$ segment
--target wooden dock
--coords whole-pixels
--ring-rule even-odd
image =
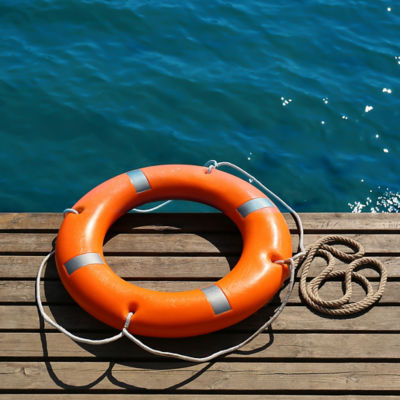
[[[0,214],[0,355],[0,399],[15,400],[24,399],[119,400],[127,398],[165,400],[169,399],[194,400],[210,398],[222,400],[341,399],[400,399],[400,214],[302,214],[306,245],[327,234],[341,234],[354,238],[363,244],[368,255],[380,259],[388,269],[389,278],[384,295],[376,306],[356,317],[340,318],[324,317],[313,312],[302,303],[296,286],[287,307],[269,331],[262,334],[242,350],[210,363],[194,364],[151,356],[124,338],[118,342],[102,346],[83,345],[74,342],[45,323],[39,316],[35,301],[35,278],[43,256],[52,249],[62,218],[61,214],[8,214]],[[129,214],[116,223],[109,232],[104,249],[108,264],[122,277],[144,287],[173,291],[206,286],[226,274],[235,264],[241,251],[241,238],[233,224],[221,214],[170,214],[134,215]],[[95,338],[108,336],[115,332],[92,318],[74,303],[59,281],[53,258],[44,273],[42,296],[46,311],[59,323],[80,335]],[[177,351],[198,356],[238,343],[263,323],[279,302],[279,294],[272,303],[247,320],[221,332],[190,339],[144,339],[147,343],[164,350]],[[325,285],[322,292],[328,298],[341,296],[340,282]],[[290,217],[286,217],[292,232],[294,247],[297,241],[295,226]],[[364,273],[377,285],[378,276],[375,271],[369,270]],[[362,289],[355,285],[355,300],[362,295]]]

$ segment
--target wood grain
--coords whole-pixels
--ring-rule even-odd
[[[272,327],[276,330],[305,331],[380,331],[387,332],[400,331],[400,307],[395,306],[375,307],[362,315],[346,318],[332,318],[322,317],[314,313],[304,306],[288,306],[274,323]],[[109,331],[108,327],[95,319],[77,306],[71,305],[44,306],[46,312],[67,329],[103,331]],[[40,325],[36,305],[0,305],[0,329],[15,330],[39,329]],[[266,320],[266,316],[271,314],[274,307],[265,307],[258,312],[244,321],[229,329],[244,331],[255,330]],[[51,330],[51,326],[45,325]]]
[[[61,213],[0,213],[0,400],[42,399],[47,400],[121,400],[126,398],[163,400],[242,399],[246,400],[321,399],[368,400],[377,399],[392,400],[400,398],[400,214],[380,214],[312,213],[302,214],[306,245],[327,234],[338,233],[360,241],[368,252],[386,265],[389,275],[386,291],[378,305],[357,316],[342,318],[324,317],[309,310],[300,300],[297,283],[289,304],[268,332],[263,333],[241,350],[209,364],[195,365],[151,356],[125,339],[105,346],[80,345],[71,340],[40,319],[35,302],[34,280],[44,254],[51,250],[62,218]],[[107,262],[118,275],[141,286],[158,290],[177,291],[206,286],[228,273],[238,260],[241,250],[241,237],[233,223],[222,214],[183,214],[127,214],[112,226],[104,246]],[[115,331],[92,317],[74,303],[59,281],[53,257],[43,274],[42,295],[46,312],[65,327],[87,337],[96,338],[112,335]],[[145,342],[162,350],[202,356],[240,342],[261,325],[272,313],[279,301],[279,294],[270,304],[243,322],[219,332],[194,338],[176,339],[143,338]],[[339,281],[325,285],[321,293],[327,298],[337,297],[341,289]],[[285,214],[296,248],[296,228],[290,216]],[[377,271],[367,269],[362,272],[377,285]],[[314,277],[323,266],[323,261],[317,260],[310,271]],[[354,284],[354,301],[362,296],[363,290]],[[340,261],[337,268],[344,268]]]
[[[234,225],[227,217],[220,213],[203,213],[199,214],[187,213],[152,213],[150,214],[127,214],[115,223],[111,229],[114,231],[125,232],[156,230],[188,231],[205,232],[228,232],[234,230]],[[306,231],[346,232],[379,230],[380,232],[389,231],[395,231],[400,229],[400,214],[340,213],[299,213]],[[63,219],[62,213],[0,213],[0,230],[49,230],[58,231]],[[283,214],[291,230],[295,230],[296,227],[292,217],[287,213]]]
[[[77,363],[51,361],[52,373],[57,377],[57,381],[51,378],[44,362],[33,361],[19,362],[6,361],[0,363],[0,391],[15,388],[34,390],[47,390],[63,388],[92,390],[96,389],[124,391],[128,388],[136,390],[183,390],[236,391],[248,389],[250,376],[252,391],[270,390],[269,391],[294,389],[298,391],[305,390],[334,391],[346,389],[347,391],[374,390],[400,390],[400,364],[379,362],[375,363],[360,362],[356,363],[327,363],[321,362],[317,365],[309,362],[299,363],[277,362],[267,364],[261,363],[228,362],[222,361],[217,363],[192,365],[176,362],[166,363],[161,369],[159,363],[143,362],[112,363],[104,362],[81,362]]]
[[[144,256],[118,256],[106,255],[106,259],[110,267],[121,277],[127,279],[193,279],[216,280],[227,274],[231,268],[237,263],[238,256],[225,257],[221,255],[196,257],[184,256],[156,256],[152,255]],[[23,279],[34,279],[43,259],[42,255],[31,256],[27,255],[7,256],[2,255],[0,259],[0,279],[14,278]],[[373,256],[384,264],[390,278],[400,278],[400,258],[392,256]],[[44,275],[44,279],[58,279],[54,258],[50,258]],[[322,260],[316,259],[310,271],[310,276],[315,276],[325,264]],[[364,269],[363,274],[369,278],[377,278],[378,274],[370,269]],[[337,261],[337,268],[342,269],[344,264]]]
[[[169,234],[153,233],[155,234],[136,233],[138,234],[118,234],[108,239],[104,246],[104,253],[150,254],[154,255],[161,254],[182,255],[186,254],[195,255],[217,255],[221,254],[228,255],[236,255],[241,253],[241,238],[237,235],[228,233],[223,235],[212,233],[201,236],[196,234],[183,233]],[[46,253],[52,250],[52,244],[56,237],[51,233],[0,233],[0,245],[1,253]],[[346,234],[345,236],[360,242],[365,248],[367,253],[380,254],[400,254],[400,233],[396,234]],[[305,238],[305,245],[309,246],[322,236],[315,234],[307,234]],[[293,251],[296,251],[297,247],[294,237]]]
[[[291,359],[302,360],[353,360],[375,360],[400,359],[400,345],[398,334],[366,333],[280,333],[264,333],[259,336],[241,350],[225,357],[246,360],[264,359],[273,360]],[[0,337],[0,353],[3,358],[43,358],[46,350],[46,356],[55,359],[99,359],[112,361],[123,360],[147,360],[156,358],[132,344],[125,338],[113,343],[101,346],[83,345],[75,342],[61,333],[55,332],[46,332],[44,340],[38,332],[1,332]],[[246,333],[230,332],[232,333],[215,333],[207,337],[161,340],[148,338],[143,340],[161,349],[195,355],[205,355],[223,348],[231,344],[239,343],[247,337]],[[101,334],[92,334],[91,337],[97,339],[105,336]]]
[[[0,303],[14,303],[35,302],[35,282],[29,281],[2,280],[0,283]],[[214,281],[168,281],[136,280],[131,282],[138,286],[154,290],[172,292],[191,290],[206,287],[214,283]],[[60,281],[51,281],[41,284],[41,298],[44,303],[69,304],[74,304],[74,302],[64,288]],[[389,281],[386,286],[385,291],[380,301],[380,305],[387,304],[396,304],[400,305],[400,282]],[[342,293],[341,282],[329,282],[324,285],[320,292],[322,297],[329,300],[341,297]],[[365,291],[357,284],[353,284],[353,292],[352,301],[358,301],[365,297]],[[294,304],[301,305],[302,301],[299,296],[299,284],[296,283],[290,299],[290,304]],[[274,304],[280,301],[279,296],[276,296]],[[373,286],[377,289],[378,283],[373,281]]]

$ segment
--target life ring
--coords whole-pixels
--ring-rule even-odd
[[[273,262],[291,257],[292,249],[290,233],[284,218],[276,206],[259,190],[244,180],[223,171],[190,165],[161,165],[138,169],[117,176],[95,187],[72,207],[78,213],[67,213],[59,230],[56,245],[56,264],[61,281],[74,300],[84,309],[97,319],[117,329],[123,329],[128,314],[133,313],[127,328],[130,333],[156,337],[184,337],[204,334],[230,326],[248,317],[268,302],[277,293],[288,273],[287,265]],[[224,277],[211,286],[183,292],[161,292],[139,287],[120,278],[107,264],[103,254],[103,242],[108,229],[120,217],[132,208],[145,203],[165,199],[184,199],[208,204],[222,211],[236,224],[242,234],[243,246],[241,257],[235,267]]]

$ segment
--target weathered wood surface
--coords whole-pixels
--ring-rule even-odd
[[[2,280],[0,283],[0,303],[6,303],[23,304],[32,300],[32,293],[35,289],[35,282],[24,280]],[[127,280],[130,282],[141,287],[163,291],[171,292],[188,290],[210,286],[214,281],[193,280],[189,281],[162,280],[158,281],[152,280]],[[68,294],[60,281],[47,281],[41,284],[41,299],[44,304],[74,304],[74,300]],[[400,305],[400,282],[390,282],[383,295],[380,301],[379,305]],[[328,299],[335,299],[342,291],[342,284],[340,281],[334,282],[332,281],[325,284],[321,291],[321,295]],[[297,282],[293,293],[288,304],[295,305],[303,304],[299,294],[299,283]],[[359,285],[354,285],[353,292],[353,300],[361,300],[365,295],[364,291]],[[280,296],[276,296],[272,301],[273,304],[280,302]],[[373,283],[373,286],[378,286],[378,283]]]
[[[281,332],[277,334],[271,333],[263,333],[248,344],[243,352],[238,352],[228,355],[228,359],[255,360],[265,359],[272,360],[292,359],[301,360],[312,360],[316,361],[320,359],[329,360],[357,359],[367,361],[372,359],[383,361],[400,358],[400,345],[398,333],[365,333],[355,332],[351,333],[347,331],[346,333],[333,332],[327,333],[304,332],[298,333]],[[46,332],[42,337],[35,332],[20,332],[5,332],[0,337],[0,354],[6,358],[31,358],[40,359],[43,355],[43,340],[45,340],[48,354],[54,359],[85,358],[94,358],[120,360],[146,360],[155,358],[139,348],[127,350],[130,346],[127,339],[122,340],[92,349],[87,346],[83,347],[59,332]],[[167,340],[163,343],[158,342],[158,346],[169,350],[182,351],[183,346],[189,352],[194,353],[191,349],[210,340],[206,338],[189,338],[191,339]],[[213,339],[207,350],[216,350],[230,342],[237,343],[246,338],[249,333],[226,332],[212,334]],[[98,333],[89,336],[98,339],[106,335]],[[274,344],[266,346],[272,339]],[[147,342],[157,342],[147,338]],[[359,351],[362,344],[363,352]]]
[[[115,223],[111,229],[120,232],[129,232],[147,230],[153,231],[155,230],[162,231],[166,230],[179,231],[212,232],[223,232],[235,230],[234,224],[220,213],[210,214],[205,212],[200,219],[196,214],[179,213],[175,214],[128,214]],[[393,231],[399,231],[400,214],[360,214],[338,213],[302,213],[301,216],[305,232],[322,231],[331,232],[346,232]],[[6,231],[27,230],[57,231],[62,221],[63,217],[61,213],[0,213],[0,230]],[[284,216],[291,230],[295,230],[296,226],[291,216],[285,212]]]
[[[365,246],[366,252],[382,261],[388,270],[389,279],[385,293],[379,304],[358,316],[346,318],[326,318],[305,307],[298,293],[298,282],[287,307],[270,330],[261,335],[243,349],[215,362],[196,365],[152,356],[139,349],[125,339],[101,347],[77,344],[40,319],[35,303],[34,280],[43,255],[52,248],[62,216],[58,214],[0,214],[0,399],[74,399],[121,399],[126,397],[164,399],[197,400],[207,398],[223,400],[238,398],[249,400],[290,398],[296,400],[311,399],[394,399],[400,396],[400,214],[303,214],[307,245],[326,234],[337,233],[357,239]],[[205,286],[225,275],[236,263],[240,254],[241,238],[233,224],[221,214],[154,214],[150,215],[127,215],[113,226],[105,244],[105,252],[108,263],[120,276],[141,286],[161,290],[181,290]],[[58,322],[84,336],[95,338],[103,337],[115,332],[87,314],[74,303],[58,280],[53,258],[44,272],[41,288],[46,311]],[[164,350],[177,351],[199,356],[240,342],[272,313],[284,293],[285,288],[272,302],[247,320],[220,332],[195,338],[179,339],[162,339],[146,338],[145,342]],[[328,298],[338,297],[342,294],[340,282],[326,284],[321,293]],[[377,272],[367,268],[363,273],[377,285]],[[323,261],[317,261],[310,272],[313,277],[323,265]],[[353,284],[355,301],[362,296],[362,288]],[[296,247],[295,224],[286,216]]]
[[[229,272],[230,266],[233,267],[238,259],[238,256],[223,256],[219,255],[214,257],[210,256],[193,257],[187,256],[132,256],[128,255],[122,256],[114,256],[106,255],[106,259],[109,265],[117,274],[125,279],[155,279],[159,280],[171,279],[188,280],[192,279],[203,280],[217,280]],[[23,279],[31,279],[36,277],[37,270],[44,256],[18,255],[20,256],[0,256],[0,279],[14,278]],[[383,262],[391,278],[400,278],[400,257],[392,256],[380,256],[378,255],[373,257]],[[58,279],[57,273],[53,259],[50,259],[46,273],[46,279]],[[310,271],[311,276],[316,274],[323,265],[323,261],[316,260]],[[370,278],[377,277],[377,273],[372,270],[368,269],[363,273]],[[343,266],[343,263],[337,262],[338,267]]]
[[[327,331],[336,330],[341,331],[345,330],[354,331],[360,330],[365,331],[374,331],[379,330],[387,332],[400,330],[400,307],[394,306],[383,307],[377,306],[368,312],[362,314],[355,319],[351,318],[338,319],[334,318],[326,318],[322,321],[319,315],[302,306],[288,306],[282,313],[282,317],[276,320],[273,325],[275,330],[306,331]],[[68,329],[85,330],[92,329],[98,331],[109,331],[109,329],[76,306],[53,305],[44,307],[46,313],[50,314],[60,323]],[[21,306],[7,305],[0,307],[0,314],[2,318],[0,322],[0,329],[39,329],[36,306],[32,305]],[[260,326],[265,318],[272,313],[274,307],[265,307],[248,319],[228,329],[233,331],[254,330]]]
[[[289,385],[299,391],[306,390],[327,391],[332,390],[332,386],[344,388],[349,391],[375,390],[378,383],[387,390],[396,391],[400,390],[400,364],[379,362],[373,363],[319,363],[317,370],[315,363],[305,362],[300,363],[286,362],[276,362],[268,364],[257,362],[231,362],[224,360],[217,363],[189,365],[177,362],[169,362],[166,366],[156,362],[132,362],[116,363],[112,361],[86,362],[82,361],[72,369],[71,362],[57,361],[51,362],[52,373],[57,377],[57,381],[51,376],[45,363],[38,361],[6,361],[0,364],[0,372],[3,389],[13,389],[17,387],[31,391],[39,390],[67,388],[72,389],[89,389],[95,385],[97,389],[123,391],[127,389],[136,390],[184,390],[203,391],[205,387],[210,391],[240,391],[250,389],[256,391],[274,391],[287,390]]]
[[[104,245],[104,254],[110,254],[123,253],[127,254],[176,255],[217,255],[221,253],[228,255],[236,255],[241,253],[241,237],[234,233],[209,233],[200,235],[193,233],[175,233],[171,234],[153,233],[121,233],[107,239]],[[0,233],[0,248],[3,254],[27,253],[29,254],[40,253],[44,254],[50,252],[56,235],[52,233]],[[346,236],[360,242],[367,249],[367,254],[400,254],[400,232],[389,234],[347,234]],[[307,234],[305,238],[305,245],[309,246],[322,236],[318,234]],[[293,251],[297,250],[296,236],[293,241]]]

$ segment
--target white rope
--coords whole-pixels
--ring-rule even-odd
[[[175,358],[190,362],[207,362],[219,357],[235,351],[246,345],[273,323],[283,310],[287,303],[293,290],[295,278],[295,270],[293,261],[290,259],[284,262],[289,263],[290,273],[290,280],[288,289],[284,299],[279,307],[266,323],[265,323],[252,334],[248,338],[236,345],[213,353],[204,357],[194,357],[178,353],[162,351],[148,346],[135,336],[133,335],[124,327],[122,331],[124,335],[141,348],[146,351],[154,355],[165,357]],[[129,321],[133,314],[129,312],[125,326],[129,325]]]
[[[168,200],[154,207],[147,209],[140,209],[134,208],[130,211],[133,211],[139,213],[145,213],[154,211],[163,207],[168,204],[172,202],[174,200]]]
[[[238,166],[230,162],[225,161],[219,162],[215,160],[209,160],[203,166],[208,167],[208,173],[212,173],[212,169],[217,168],[222,166],[226,166],[234,169],[241,173],[249,179],[251,183],[254,182],[267,193],[284,206],[288,210],[295,220],[298,228],[299,236],[299,246],[298,244],[299,252],[291,258],[294,260],[299,257],[305,254],[304,237],[304,231],[301,219],[297,212],[281,198],[271,190],[263,184],[256,178]],[[132,211],[140,213],[145,213],[154,211],[163,207],[168,204],[174,200],[168,200],[154,207],[147,209],[141,209],[133,208]],[[68,210],[77,211],[72,209],[68,209],[63,212]]]
[[[204,357],[194,357],[178,353],[162,351],[151,347],[147,345],[127,330],[133,313],[128,313],[124,326],[121,332],[111,337],[96,340],[82,337],[73,334],[57,323],[48,316],[44,310],[41,299],[41,293],[40,284],[42,271],[49,258],[55,253],[54,249],[43,259],[38,272],[36,280],[36,298],[39,310],[44,320],[76,342],[95,345],[106,344],[117,340],[125,336],[141,348],[146,351],[154,355],[158,356],[175,358],[190,362],[207,362],[226,354],[236,351],[247,344],[272,324],[283,310],[287,303],[293,290],[295,278],[295,269],[293,259],[288,259],[284,261],[278,261],[278,263],[285,264],[289,264],[290,272],[290,278],[288,290],[282,303],[268,321],[259,328],[250,336],[239,344],[216,352]]]
[[[64,210],[63,213],[64,219],[66,215],[66,214],[70,213],[79,214],[79,211],[76,210],[72,208],[68,208]]]
[[[297,212],[275,193],[264,185],[257,179],[246,171],[234,164],[226,161],[218,162],[215,160],[209,160],[205,165],[208,169],[208,173],[212,173],[212,169],[217,168],[222,166],[226,166],[234,169],[238,171],[248,178],[252,183],[254,182],[261,188],[271,196],[279,202],[288,210],[295,220],[298,228],[299,238],[299,244],[298,246],[301,253],[298,253],[292,258],[293,260],[305,254],[304,239],[304,231],[301,219]]]
[[[293,290],[295,278],[295,267],[294,260],[301,256],[305,253],[304,246],[304,235],[302,222],[298,214],[283,200],[254,177],[239,167],[229,162],[219,162],[212,160],[205,164],[208,169],[207,173],[211,173],[213,169],[222,166],[230,167],[238,171],[254,182],[288,209],[296,221],[299,233],[299,248],[301,252],[288,259],[275,261],[275,263],[284,264],[289,264],[290,278],[287,292],[284,299],[281,304],[267,321],[245,340],[236,345],[213,353],[204,357],[194,357],[178,353],[162,351],[151,347],[142,342],[141,340],[132,334],[127,329],[134,314],[132,312],[128,313],[124,326],[121,332],[114,336],[108,338],[96,340],[81,337],[73,334],[51,319],[44,311],[41,299],[40,282],[43,268],[49,259],[55,252],[54,250],[47,255],[43,260],[39,269],[36,280],[36,297],[39,310],[43,318],[55,328],[77,342],[97,345],[109,343],[119,339],[124,335],[142,349],[154,355],[158,356],[175,358],[190,362],[207,362],[226,354],[236,351],[251,341],[273,323],[283,310],[287,303]],[[173,200],[168,200],[155,207],[148,209],[132,209],[132,211],[143,213],[154,211],[164,206]],[[67,212],[80,213],[71,208],[64,210],[64,217]]]
[[[123,336],[123,333],[121,332],[114,336],[108,338],[95,340],[78,336],[73,334],[53,320],[45,312],[42,304],[40,283],[41,279],[42,271],[44,267],[47,263],[49,259],[55,252],[55,250],[53,250],[44,258],[40,266],[36,279],[36,297],[37,303],[40,313],[45,320],[54,327],[58,330],[66,335],[75,341],[88,344],[99,345],[109,343],[119,339]]]

